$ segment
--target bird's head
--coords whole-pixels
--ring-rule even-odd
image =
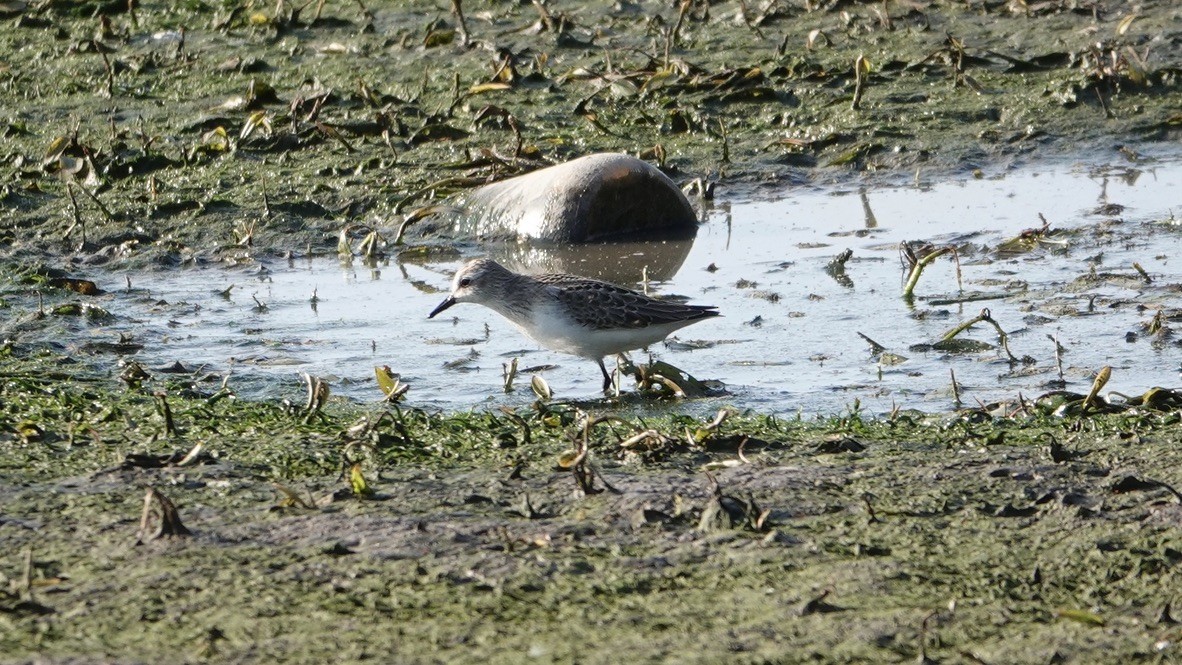
[[[450,294],[427,317],[431,318],[458,303],[468,302],[485,303],[491,297],[496,297],[497,289],[502,286],[512,273],[491,259],[475,259],[462,266],[453,277]]]

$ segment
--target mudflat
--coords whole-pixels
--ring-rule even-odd
[[[512,412],[432,413],[392,400],[367,404],[336,400],[311,376],[307,396],[280,385],[270,399],[238,400],[231,379],[192,367],[144,368],[134,364],[135,340],[107,340],[102,354],[80,354],[72,340],[105,313],[87,304],[86,266],[115,266],[138,274],[216,261],[249,265],[260,256],[336,253],[340,238],[376,231],[390,252],[450,253],[451,243],[424,237],[398,247],[397,230],[449,193],[596,151],[629,151],[662,166],[681,185],[696,179],[756,195],[806,183],[900,181],[920,171],[969,174],[1051,156],[1139,159],[1179,138],[1182,11],[1174,2],[917,2],[888,3],[400,3],[1,2],[0,318],[0,659],[10,662],[923,662],[1004,663],[1168,661],[1179,656],[1180,471],[1178,394],[1164,389],[1113,406],[1091,395],[1048,394],[937,415],[900,410],[874,419],[858,411],[787,419],[752,413],[685,416],[661,389],[581,404],[539,398]],[[1157,331],[1168,354],[1170,313],[1164,309]]]

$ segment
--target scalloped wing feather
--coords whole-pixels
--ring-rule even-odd
[[[638,329],[650,326],[677,323],[687,324],[693,321],[719,315],[715,306],[690,305],[653,298],[637,292],[605,282],[568,275],[550,274],[535,277],[541,282],[547,285],[550,292],[570,314],[575,323],[594,329]]]

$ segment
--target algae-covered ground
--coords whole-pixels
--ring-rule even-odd
[[[1049,153],[1137,159],[1146,143],[1176,140],[1181,127],[1182,9],[1173,2],[618,2],[148,2],[0,2],[0,318],[0,660],[15,662],[946,662],[950,663],[1163,662],[1182,661],[1179,566],[1182,556],[1180,396],[1167,390],[1115,410],[1084,396],[1018,400],[946,415],[901,411],[872,420],[857,411],[788,421],[746,412],[700,420],[664,403],[647,418],[644,399],[529,405],[509,413],[436,414],[401,405],[308,400],[277,387],[273,399],[238,400],[224,378],[180,365],[139,374],[133,340],[110,341],[99,356],[71,356],[62,315],[104,316],[86,304],[88,265],[167,269],[205,262],[250,263],[263,254],[333,252],[343,227],[374,227],[389,241],[416,210],[455,190],[598,150],[631,151],[665,167],[674,178],[755,192],[800,183],[995,169]],[[448,245],[413,236],[401,252]]]
[[[665,167],[680,183],[698,177],[727,187],[770,188],[870,174],[963,173],[1010,164],[1033,152],[1111,155],[1119,148],[1136,160],[1139,142],[1176,141],[1182,128],[1179,93],[1182,58],[1182,8],[1171,0],[1126,3],[1009,1],[576,3],[468,2],[458,15],[447,2],[152,2],[43,0],[0,3],[0,90],[5,96],[0,125],[0,243],[9,257],[59,251],[82,261],[164,265],[242,258],[249,250],[304,253],[333,247],[339,229],[357,223],[383,229],[389,239],[413,211],[454,190],[597,151],[631,151]]]
[[[515,412],[447,416],[394,408],[240,403],[218,391],[204,394],[182,381],[157,391],[116,390],[109,379],[67,381],[44,365],[59,360],[10,358],[4,377],[2,485],[5,589],[0,592],[1,647],[9,657],[56,662],[527,662],[915,662],[1128,662],[1177,657],[1182,515],[1177,396],[1154,407],[1068,419],[1047,416],[1035,403],[941,417],[904,412],[868,421],[855,414],[813,421],[784,420],[743,413],[707,423],[686,417],[613,419],[607,407],[541,404]],[[180,525],[166,522],[159,498],[144,506],[148,486],[176,508]],[[188,535],[157,535],[182,526]]]

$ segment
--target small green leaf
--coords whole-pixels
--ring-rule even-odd
[[[389,366],[381,366],[374,369],[377,382],[379,387],[386,396],[390,395],[398,388],[399,380],[393,373]]]
[[[1106,625],[1106,621],[1100,616],[1094,613],[1085,610],[1071,609],[1061,609],[1056,612],[1056,616],[1083,624],[1101,627]]]
[[[368,484],[362,473],[360,463],[356,463],[351,467],[350,474],[350,484],[354,495],[361,497],[368,497],[373,495],[374,491]]]

